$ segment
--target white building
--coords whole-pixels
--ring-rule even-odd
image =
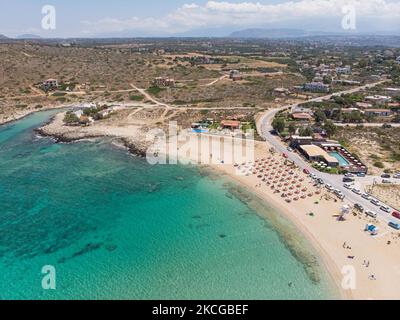
[[[381,104],[387,102],[391,100],[391,98],[390,96],[374,95],[372,96],[368,96],[364,99],[367,101],[369,101]]]
[[[336,69],[336,73],[338,74],[342,74],[347,75],[351,74],[352,71],[350,66],[345,66],[347,67],[337,67]]]
[[[327,85],[321,82],[314,82],[310,83],[306,83],[304,86],[304,90],[314,92],[329,92],[330,88],[329,85]]]

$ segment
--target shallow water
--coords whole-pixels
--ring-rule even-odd
[[[0,127],[0,275],[0,298],[5,299],[326,299],[333,298],[331,287],[325,272],[317,264],[312,266],[313,272],[317,272],[319,281],[310,276],[309,268],[293,251],[293,244],[288,246],[282,233],[278,234],[275,225],[260,217],[222,178],[211,177],[197,168],[178,166],[149,166],[145,160],[134,157],[104,141],[63,144],[55,144],[51,139],[37,137],[32,130],[52,115],[55,111],[37,113],[17,122]],[[43,290],[41,269],[45,265],[53,265],[56,269],[56,290]],[[307,245],[299,241],[304,252]]]

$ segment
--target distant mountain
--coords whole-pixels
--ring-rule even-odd
[[[255,28],[253,29],[246,29],[234,32],[229,35],[229,37],[234,38],[281,38],[302,37],[308,36],[311,34],[303,30],[293,29],[267,29]]]
[[[17,35],[16,39],[41,39],[41,37],[37,35],[31,34],[23,34],[18,36]]]
[[[4,40],[9,39],[9,38],[2,34],[0,34],[0,40]]]

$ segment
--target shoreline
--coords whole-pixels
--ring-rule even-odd
[[[16,118],[8,120],[4,120],[3,117],[0,121],[0,126],[13,123],[23,119],[33,114],[40,112],[44,112],[54,110],[58,110],[62,111],[64,109],[74,107],[70,104],[64,104],[66,105],[50,106],[44,107],[40,109],[30,109],[25,113],[19,114]],[[51,122],[51,119],[48,121]]]
[[[299,232],[304,239],[310,245],[310,249],[315,252],[319,263],[317,267],[319,272],[324,271],[323,273],[328,276],[329,285],[333,287],[332,290],[336,293],[334,298],[345,299],[350,299],[351,296],[341,291],[338,282],[339,276],[333,272],[333,268],[331,268],[331,263],[327,263],[329,255],[322,251],[315,240],[311,238],[309,234],[306,234],[299,224],[291,219],[290,215],[286,214],[286,209],[282,208],[275,202],[273,198],[267,200],[260,195],[234,176],[228,174],[222,170],[219,165],[208,165],[204,166],[206,170],[216,170],[219,174],[225,178],[227,178],[238,187],[246,191],[265,208],[271,207],[275,214],[292,224],[295,229]],[[311,273],[316,270],[307,270],[307,264],[302,255],[304,251],[299,253],[299,249],[289,243],[285,238],[281,230],[274,228],[296,260],[297,260],[302,264],[311,280],[313,281]],[[116,147],[125,148],[131,154],[142,157],[146,156],[145,152],[135,147],[135,143],[130,142],[126,139],[122,137],[114,137],[123,144]],[[65,138],[64,134],[56,135],[47,133],[39,128],[38,132],[51,137],[56,136],[58,142],[70,142],[82,140],[82,138]],[[263,219],[270,222],[270,218],[260,212],[260,210],[254,209],[255,212]],[[101,136],[97,136],[93,138],[101,138]],[[246,205],[252,205],[246,201]],[[340,297],[335,297],[337,293]],[[202,166],[198,166],[200,170]]]
[[[334,286],[334,290],[339,294],[339,299],[346,299],[353,300],[354,298],[352,294],[342,289],[340,285],[342,275],[335,269],[334,263],[329,255],[321,246],[315,237],[309,232],[302,227],[298,220],[294,219],[292,215],[288,213],[287,209],[282,207],[273,197],[269,197],[269,199],[265,199],[263,195],[256,191],[252,188],[233,175],[230,175],[216,166],[210,166],[210,168],[216,170],[220,173],[225,175],[237,185],[251,194],[264,206],[272,208],[275,215],[277,215],[291,223],[301,234],[318,256],[318,261],[322,263],[318,268],[323,268],[328,276],[330,284]],[[259,216],[268,221],[270,220],[266,215],[258,211],[256,211]],[[282,235],[283,241],[286,241]],[[276,231],[280,234],[279,230]]]
[[[376,299],[399,299],[400,293],[400,279],[394,279],[389,275],[400,273],[396,266],[400,260],[400,235],[397,239],[391,230],[382,230],[383,236],[374,238],[362,231],[366,224],[374,221],[380,228],[386,229],[377,222],[361,216],[350,217],[344,222],[338,222],[337,218],[342,202],[323,199],[330,196],[328,193],[298,202],[294,207],[294,203],[288,204],[281,198],[266,189],[256,188],[260,181],[256,176],[238,176],[233,165],[219,164],[206,165],[232,180],[238,187],[242,188],[269,207],[276,209],[274,214],[279,215],[294,225],[296,229],[307,241],[316,252],[321,263],[338,291],[341,299],[353,299],[357,300]],[[343,267],[349,265],[353,266],[357,274],[357,287],[353,290],[344,290],[341,286],[343,278],[341,271]],[[112,137],[121,141],[129,153],[136,155],[135,144],[139,139],[129,139],[125,136],[111,133],[119,133],[112,131],[108,131],[95,137]],[[255,142],[255,148],[258,154],[257,158],[270,155],[266,142]],[[367,269],[359,263],[359,259],[371,260],[371,268]],[[79,135],[68,142],[83,140],[89,136]],[[377,275],[380,281],[370,281],[368,274]],[[341,244],[345,241],[353,247],[349,252]],[[348,260],[347,254],[355,256],[357,261]],[[269,221],[268,217],[255,210],[263,218]],[[308,214],[309,212],[317,213],[312,219]],[[392,242],[391,247],[386,244],[387,240]],[[50,137],[55,135],[48,132],[45,134]],[[279,155],[274,157],[279,159]]]

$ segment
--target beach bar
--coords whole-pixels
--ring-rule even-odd
[[[299,147],[300,150],[309,161],[316,162],[323,162],[327,165],[331,167],[338,167],[339,165],[339,160],[334,157],[330,155],[324,150],[318,146],[314,145],[303,145]]]

